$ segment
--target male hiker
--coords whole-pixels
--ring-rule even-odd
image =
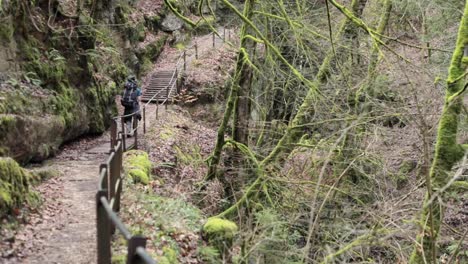
[[[129,76],[124,86],[124,90],[121,99],[121,103],[124,107],[124,121],[126,124],[126,135],[129,137],[133,135],[133,126],[132,128],[133,121],[133,117],[135,117],[141,120],[141,116],[139,104],[141,93],[142,95],[141,89],[138,87],[136,79],[134,76]],[[132,116],[125,116],[131,114],[135,114]]]

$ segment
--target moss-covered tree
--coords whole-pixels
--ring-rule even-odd
[[[466,72],[468,68],[468,54],[465,53],[468,49],[468,2],[467,0],[459,28],[458,36],[456,46],[452,57],[447,83],[444,105],[439,123],[435,153],[429,176],[426,181],[427,191],[420,222],[421,229],[417,237],[417,242],[410,260],[411,264],[428,263],[437,263],[437,239],[443,218],[443,206],[435,195],[441,195],[435,193],[449,182],[449,173],[453,167],[463,156],[466,150],[466,145],[461,145],[457,141],[459,118],[462,108],[462,96],[467,87],[466,80]]]

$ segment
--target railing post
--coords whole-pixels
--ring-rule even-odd
[[[101,205],[101,198],[107,198],[107,191],[103,190],[99,190],[96,195],[96,212],[97,226],[96,224],[97,232],[97,264],[111,264],[111,224],[106,212],[105,208]]]
[[[231,39],[231,31],[232,30],[228,29],[228,41],[232,40]]]
[[[134,137],[134,149],[138,149],[138,120],[136,115],[133,115],[133,121]]]
[[[134,264],[143,263],[141,259],[136,255],[137,248],[139,247],[146,248],[146,238],[141,236],[134,236],[129,240],[128,245],[127,260],[127,264]]]
[[[186,51],[184,51],[183,56],[184,64],[183,67],[185,73],[186,70]]]
[[[111,122],[110,135],[111,136],[110,149],[112,150],[116,144],[117,138],[117,124],[115,120],[113,118]]]
[[[121,117],[121,121],[122,139],[123,149],[125,152],[126,148],[126,138],[127,134],[125,130],[126,129],[125,118],[123,117]]]
[[[179,76],[178,69],[176,69],[176,75],[175,73],[176,79],[176,91],[178,95],[180,91],[180,87]]]
[[[143,117],[143,133],[146,134],[146,108],[147,107],[143,106],[143,115],[142,113]]]
[[[223,25],[223,44],[225,42],[226,38],[225,37],[226,33],[226,29]]]
[[[166,99],[165,108],[167,111],[168,106],[169,94],[169,86],[170,85],[166,86]]]
[[[156,112],[155,117],[157,121],[158,119],[158,114],[159,110],[158,112],[159,108],[159,101],[157,101],[156,106]]]
[[[215,47],[215,34],[213,31],[212,36],[212,45],[214,49]]]
[[[118,148],[116,146],[115,150],[116,168],[115,174],[116,172],[116,178],[119,182],[119,183],[115,192],[114,209],[117,212],[121,211],[120,210],[120,196],[122,189],[122,187],[123,183],[121,174],[122,170],[122,154],[123,156],[121,144]]]

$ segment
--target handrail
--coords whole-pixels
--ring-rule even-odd
[[[148,264],[157,264],[145,250],[146,242],[146,238],[132,234],[116,213],[120,211],[120,196],[123,184],[122,177],[123,144],[120,133],[114,146],[112,147],[109,155],[105,162],[100,165],[98,188],[96,195],[97,250],[97,264],[110,264],[112,256],[111,245],[111,238],[116,228],[126,241],[128,245],[127,252],[127,264],[145,263]],[[113,130],[117,130],[117,126],[111,126]],[[117,134],[117,131],[111,131],[111,134]]]
[[[130,232],[121,221],[118,217],[117,215],[112,209],[108,201],[105,197],[100,197],[100,200],[110,219],[120,232],[126,240],[130,240],[132,236]]]

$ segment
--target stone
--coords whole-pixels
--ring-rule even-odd
[[[162,31],[171,32],[181,29],[183,25],[183,21],[173,14],[171,13],[164,18],[161,24]]]

